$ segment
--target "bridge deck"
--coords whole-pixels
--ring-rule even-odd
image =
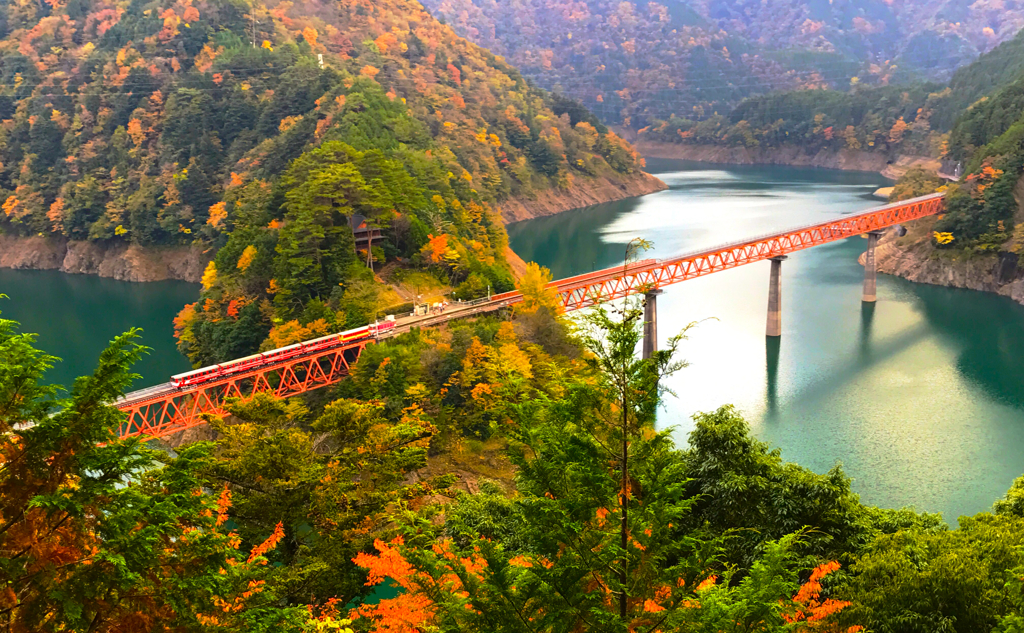
[[[551,282],[549,286],[557,291],[566,310],[574,310],[742,265],[776,257],[818,245],[873,231],[941,212],[943,208],[943,194],[933,194],[817,223],[738,241],[662,260],[648,259]],[[159,437],[205,423],[204,414],[224,414],[224,401],[231,397],[247,397],[256,391],[271,391],[285,397],[337,382],[347,375],[364,347],[377,339],[368,338],[342,344],[301,357],[255,367],[247,372],[179,390],[167,383],[132,392],[117,401],[116,405],[129,415],[121,436],[144,435]],[[522,293],[515,291],[495,295],[488,300],[451,304],[440,314],[402,317],[394,328],[379,338],[387,338],[421,327],[438,325],[451,320],[501,309],[523,301]]]

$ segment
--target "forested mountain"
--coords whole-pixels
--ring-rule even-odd
[[[0,7],[0,209],[0,231],[21,235],[56,234],[72,238],[147,245],[193,243],[222,249],[205,279],[204,300],[179,323],[184,347],[197,362],[255,351],[276,319],[293,320],[314,300],[332,328],[356,278],[373,287],[372,265],[398,259],[431,268],[468,296],[513,286],[505,255],[507,237],[493,203],[600,175],[620,180],[640,167],[634,151],[577,105],[530,87],[512,66],[457,36],[410,0],[243,3],[230,0],[72,1],[65,3],[8,3]],[[358,215],[385,237],[357,254],[348,221]],[[341,324],[364,322],[374,310],[353,299]]]
[[[608,121],[641,128],[654,119],[666,119],[671,115],[701,118],[728,111],[742,98],[775,90],[822,87],[845,89],[852,80],[863,85],[885,85],[930,79],[945,80],[957,68],[1013,36],[1024,24],[1024,4],[1005,2],[846,0],[821,1],[775,0],[663,0],[659,2],[604,0],[426,0],[426,6],[454,26],[459,33],[503,56],[543,86],[558,89],[581,101]]]
[[[917,83],[900,86],[856,86],[848,90],[801,90],[777,92],[745,99],[727,114],[704,118],[673,116],[665,120],[656,120],[640,131],[640,138],[668,142],[767,148],[794,146],[812,154],[818,151],[866,150],[894,157],[899,154],[963,160],[969,152],[964,147],[984,145],[977,122],[984,112],[996,111],[1004,127],[1016,120],[1019,109],[1007,100],[1019,81],[1024,80],[1024,35],[1024,30],[1014,38],[1002,44],[956,72],[948,83]]]

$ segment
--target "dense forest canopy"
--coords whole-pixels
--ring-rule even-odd
[[[11,403],[0,411],[0,623],[15,631],[119,631],[413,633],[426,630],[459,633],[597,631],[813,633],[1019,631],[1024,617],[1024,477],[989,512],[962,518],[951,530],[936,515],[862,505],[840,466],[822,475],[783,460],[779,451],[754,438],[744,420],[729,406],[698,416],[687,448],[676,447],[669,431],[653,427],[664,377],[680,369],[678,337],[648,360],[634,355],[642,335],[643,304],[597,311],[574,333],[557,315],[552,298],[531,282],[522,286],[529,300],[513,314],[459,321],[444,330],[414,332],[367,348],[349,380],[284,402],[267,393],[227,404],[230,416],[211,418],[215,441],[182,443],[171,456],[146,448],[138,439],[115,439],[123,415],[108,405],[131,381],[130,365],[142,353],[132,332],[114,341],[93,375],[80,379],[66,392],[44,380],[53,361],[10,321],[0,320],[0,401]]]
[[[0,232],[141,245],[197,244],[218,256],[205,275],[202,301],[186,310],[177,324],[183,350],[198,364],[254,353],[277,323],[296,331],[316,322],[313,330],[359,325],[376,316],[380,286],[373,271],[389,261],[426,269],[467,298],[513,287],[506,256],[507,238],[494,204],[599,176],[622,180],[642,167],[634,150],[576,104],[536,89],[503,60],[457,36],[412,1],[280,2],[256,5],[226,0],[71,2],[11,3],[0,6],[0,199]],[[378,241],[357,246],[350,225],[357,216]]]
[[[844,0],[825,2],[794,0],[664,0],[657,2],[606,0],[426,0],[425,5],[469,39],[501,54],[541,85],[577,98],[608,121],[638,128],[673,115],[697,119],[729,111],[742,98],[777,90],[824,87],[845,90],[853,80],[861,85],[885,85],[925,80],[947,80],[953,71],[1015,35],[1024,24],[1024,7],[1012,2]]]

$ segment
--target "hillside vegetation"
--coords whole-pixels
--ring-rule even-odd
[[[743,98],[778,90],[825,88],[846,90],[852,83],[879,86],[925,80],[947,80],[955,70],[1015,35],[1024,24],[1024,8],[1012,3],[913,0],[895,3],[882,0],[838,0],[827,2],[795,0],[668,0],[653,2],[606,0],[426,0],[425,5],[467,38],[503,55],[542,86],[576,97],[607,121],[638,128],[671,116],[700,119],[728,112]]]
[[[204,279],[205,296],[179,323],[183,349],[198,363],[254,352],[274,324],[304,316],[302,326],[322,318],[332,328],[365,321],[376,308],[369,296],[380,290],[370,269],[400,258],[406,266],[430,266],[443,281],[470,296],[513,287],[505,255],[507,237],[492,205],[502,200],[601,176],[620,181],[641,168],[635,152],[579,106],[531,87],[510,65],[458,37],[411,1],[278,2],[255,6],[229,0],[84,3],[5,4],[0,11],[5,36],[0,43],[0,231],[147,245],[197,243],[221,251]],[[358,214],[383,237],[357,254],[348,220]]]
[[[697,416],[687,447],[676,446],[670,429],[654,428],[665,376],[679,369],[677,337],[650,359],[636,359],[645,310],[639,300],[591,312],[574,336],[556,314],[556,298],[530,283],[515,314],[457,322],[440,331],[415,331],[367,348],[349,380],[284,402],[268,393],[226,404],[231,416],[210,418],[216,440],[180,444],[171,455],[147,449],[139,439],[116,439],[123,415],[106,405],[131,383],[130,364],[141,355],[134,332],[115,339],[93,375],[79,379],[66,395],[45,381],[51,362],[11,321],[0,320],[0,395],[10,405],[0,417],[0,583],[0,623],[15,631],[246,633],[460,633],[598,631],[813,633],[1019,631],[1024,618],[1024,477],[988,512],[961,518],[953,531],[936,515],[864,506],[839,465],[822,475],[783,460],[779,451],[754,438],[744,420],[729,406]]]
[[[947,84],[917,83],[881,87],[859,86],[847,91],[817,89],[779,92],[745,99],[728,113],[704,118],[672,116],[664,120],[656,120],[641,130],[641,138],[665,142],[772,148],[789,145],[800,147],[810,154],[818,151],[865,150],[889,155],[919,155],[963,160],[963,152],[956,148],[973,142],[976,146],[979,139],[964,136],[976,127],[977,111],[1002,109],[1001,117],[1016,120],[1016,116],[1008,113],[1006,98],[989,103],[989,96],[1007,90],[1024,76],[1024,36],[1023,32],[956,72]]]

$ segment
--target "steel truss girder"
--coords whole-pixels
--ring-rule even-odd
[[[557,290],[564,309],[568,311],[584,308],[597,304],[751,263],[773,258],[811,247],[882,229],[942,212],[945,204],[940,194],[909,201],[791,231],[667,260],[649,260],[630,265],[611,268],[568,279],[553,282],[548,286]],[[515,297],[504,297],[515,301]]]
[[[118,407],[127,414],[127,419],[118,431],[121,438],[137,436],[162,437],[204,424],[208,415],[227,415],[224,406],[228,398],[247,398],[258,392],[270,392],[280,397],[289,397],[335,383],[347,376],[369,341],[364,340],[349,345],[253,370],[217,381],[167,393],[148,399],[124,404]]]
[[[892,226],[943,212],[944,206],[943,194],[934,194],[831,221],[667,260],[647,260],[551,282],[548,287],[557,290],[565,310],[571,311],[687,280]],[[152,397],[122,403],[117,406],[128,415],[118,434],[122,437],[142,436],[162,437],[206,423],[206,415],[225,415],[224,403],[230,397],[247,398],[258,392],[271,392],[280,397],[287,397],[336,383],[348,374],[369,341],[364,339],[344,346],[260,368],[217,381],[178,391],[168,390]],[[519,291],[493,296],[490,309],[498,309],[523,300]],[[461,315],[434,317],[432,325]]]

